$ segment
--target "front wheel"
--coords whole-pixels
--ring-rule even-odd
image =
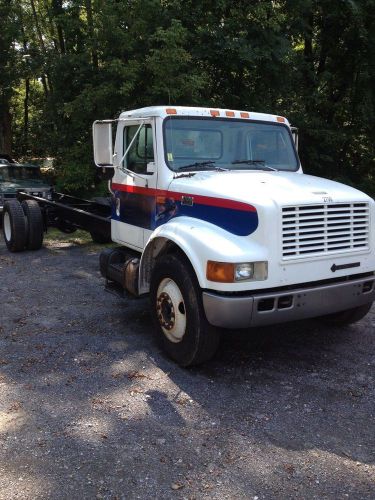
[[[330,326],[345,326],[351,324],[360,320],[367,315],[370,310],[372,306],[372,302],[350,309],[324,316],[320,318],[321,321]]]
[[[220,340],[219,332],[207,322],[203,308],[200,288],[193,270],[190,264],[184,257],[177,254],[169,254],[159,258],[155,264],[151,279],[150,293],[152,314],[156,329],[157,338],[162,347],[170,357],[180,365],[185,367],[202,363],[212,358],[216,351]]]

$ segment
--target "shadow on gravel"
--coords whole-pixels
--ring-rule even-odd
[[[269,497],[293,497],[322,496],[335,498],[337,492],[352,492],[358,498],[371,498],[372,481],[362,466],[375,464],[373,421],[374,409],[373,348],[374,312],[357,325],[340,330],[327,329],[314,320],[254,330],[225,332],[217,357],[204,366],[187,370],[181,369],[164,357],[153,340],[147,300],[123,302],[103,291],[103,284],[97,269],[97,255],[88,254],[87,248],[76,247],[53,252],[49,250],[10,257],[1,249],[2,290],[12,290],[1,309],[0,364],[0,491],[20,494],[24,498],[48,497],[71,498],[176,498],[194,496],[198,498],[248,498],[263,493]],[[22,491],[22,481],[29,488]]]
[[[309,475],[309,465],[301,465],[294,452],[307,452],[307,463],[318,453],[331,489],[339,491],[343,486],[342,469],[350,482],[354,463],[373,464],[373,429],[367,425],[361,394],[353,380],[353,371],[338,372],[340,349],[354,338],[356,326],[341,332],[322,330],[314,323],[301,323],[247,332],[228,332],[215,360],[200,368],[181,370],[158,353],[150,336],[151,322],[139,303],[134,310],[120,313],[120,319],[130,324],[138,318],[142,349],[126,333],[116,334],[115,338],[86,336],[74,345],[68,354],[52,350],[39,357],[35,355],[26,359],[12,381],[19,386],[19,398],[27,416],[20,426],[28,429],[28,439],[22,442],[26,450],[33,449],[35,458],[44,464],[32,466],[38,481],[66,491],[67,485],[74,484],[75,493],[86,497],[106,491],[119,491],[119,479],[127,478],[123,490],[128,494],[150,495],[153,490],[180,480],[185,486],[211,484],[213,474],[221,478],[229,467],[236,488],[226,485],[226,494],[246,497],[250,485],[267,484],[274,495],[279,488],[270,486],[278,475],[294,476],[296,470]],[[369,485],[364,476],[361,487],[356,486],[357,495],[367,498]],[[283,485],[283,493],[287,496],[292,494],[292,481]],[[70,471],[66,486],[61,483],[65,469]],[[30,398],[40,404],[28,408]],[[60,485],[51,477],[51,472],[59,477]],[[339,463],[338,457],[345,458],[345,464]]]
[[[373,364],[365,363],[361,357],[364,353],[356,337],[363,334],[364,325],[368,324],[368,334],[374,334],[374,328],[368,317],[361,324],[339,329],[323,327],[318,321],[299,322],[253,330],[225,332],[219,352],[214,360],[202,367],[192,369],[187,377],[185,372],[178,371],[171,374],[172,379],[181,389],[186,391],[214,417],[232,421],[240,434],[245,428],[257,432],[261,427],[264,441],[286,450],[320,450],[361,463],[375,464],[375,443],[374,426],[367,420],[373,409]],[[191,393],[191,376],[204,380],[205,384],[195,384]]]

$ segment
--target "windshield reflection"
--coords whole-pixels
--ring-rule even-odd
[[[284,124],[269,122],[257,122],[246,120],[194,117],[170,117],[165,120],[164,131],[166,155],[166,162],[172,170],[188,170],[191,164],[193,170],[195,165],[214,164],[217,169],[244,170],[281,170],[294,171],[299,168],[299,162],[293,144],[289,128]]]
[[[15,166],[4,166],[0,165],[0,182],[17,182],[26,180],[27,181],[31,180],[36,181],[43,182],[43,178],[40,172],[39,168],[35,167]]]

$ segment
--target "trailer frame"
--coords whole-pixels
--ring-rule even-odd
[[[66,233],[71,233],[78,229],[86,230],[90,233],[94,241],[102,242],[111,241],[111,205],[92,200],[88,200],[72,196],[62,193],[52,192],[52,199],[50,200],[24,192],[20,191],[17,194],[18,201],[22,203],[23,200],[35,200],[41,209],[45,233],[49,227],[54,227]]]

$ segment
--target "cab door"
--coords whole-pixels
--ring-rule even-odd
[[[119,161],[124,155],[130,145],[130,149],[121,162],[120,167],[116,169],[112,182],[112,189],[114,197],[114,204],[112,218],[112,240],[138,250],[142,250],[153,226],[155,206],[155,193],[157,182],[157,177],[155,151],[155,129],[153,120],[126,120],[118,133],[116,144],[121,144],[121,148],[116,148],[116,155]]]

